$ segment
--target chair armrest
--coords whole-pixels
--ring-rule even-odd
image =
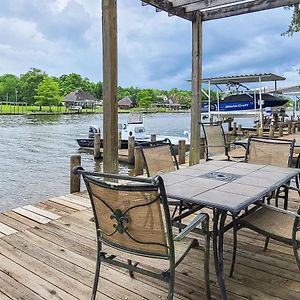
[[[285,214],[295,217],[296,217],[300,218],[300,215],[297,213],[287,210],[277,207],[260,202],[261,203],[258,203],[259,206],[266,207],[269,209]]]
[[[237,141],[235,142],[229,143],[230,145],[241,146],[246,150],[247,150],[247,143]]]
[[[300,189],[296,187],[291,186],[286,184],[283,185],[283,186],[289,189],[296,191],[300,194]]]
[[[179,241],[183,239],[185,237],[201,223],[206,220],[208,221],[209,217],[208,214],[204,213],[199,213],[187,226],[183,229],[182,230],[174,239],[174,241]]]

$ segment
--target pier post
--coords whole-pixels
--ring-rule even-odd
[[[94,136],[94,159],[97,159],[101,158],[100,146],[101,142],[101,134],[99,133],[95,133]]]
[[[78,174],[73,174],[72,169],[77,166],[81,166],[81,156],[77,154],[75,155],[71,155],[70,160],[70,193],[80,192],[80,175]]]
[[[292,132],[292,125],[291,121],[288,121],[288,134],[291,134]]]
[[[237,130],[237,126],[236,122],[233,122],[233,124],[232,135],[236,135]]]
[[[292,122],[291,129],[292,133],[296,133],[296,126],[295,122]]]
[[[256,127],[256,135],[260,136],[259,135],[259,124],[257,122]]]
[[[283,123],[280,123],[279,126],[279,137],[283,137]]]
[[[200,159],[204,159],[205,157],[205,138],[202,138],[201,136],[200,141]]]
[[[121,149],[122,147],[122,133],[120,130],[118,133],[118,149]]]
[[[181,164],[185,164],[185,160],[186,146],[185,140],[179,140],[178,145],[178,163]]]
[[[242,131],[242,126],[243,125],[239,124],[237,129],[238,133],[241,133]]]
[[[300,123],[299,118],[298,116],[297,125],[297,131],[300,132]]]
[[[258,135],[259,137],[263,137],[263,128],[259,127],[258,130]]]
[[[151,134],[151,142],[156,142],[156,134]]]
[[[135,147],[135,176],[142,175],[143,175],[143,162],[142,155],[141,151],[139,147]]]
[[[134,164],[135,160],[134,150],[135,146],[135,138],[133,136],[129,136],[128,139],[128,163],[130,164]]]
[[[272,126],[270,126],[269,135],[270,138],[274,138],[274,127]]]

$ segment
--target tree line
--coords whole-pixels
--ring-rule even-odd
[[[103,99],[103,86],[101,81],[95,83],[86,78],[84,78],[79,74],[74,73],[61,75],[60,77],[56,77],[50,76],[40,69],[32,68],[25,73],[18,76],[11,74],[7,74],[0,76],[0,101],[11,102],[23,102],[28,105],[47,106],[55,106],[60,105],[62,98],[71,92],[80,89],[89,93],[99,99]],[[174,88],[170,90],[148,89],[142,89],[135,87],[118,87],[118,100],[128,96],[131,98],[137,107],[146,108],[150,107],[154,103],[161,103],[167,100],[179,104],[190,109],[192,96],[191,91],[181,90]],[[203,93],[203,100],[208,98]]]

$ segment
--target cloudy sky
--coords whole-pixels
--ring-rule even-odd
[[[24,73],[31,67],[39,68],[50,75],[57,76],[74,72],[95,82],[102,79],[101,10],[101,0],[0,0],[0,74],[12,73],[18,75]],[[292,11],[281,8],[268,11],[218,20],[205,22],[203,29],[203,73],[205,77],[271,72],[287,77],[287,81],[278,85],[285,86],[300,84],[300,32],[290,37],[281,35],[289,26]],[[119,62],[119,85],[168,89],[173,87],[189,89],[189,85],[185,80],[191,77],[191,23],[176,17],[169,18],[164,12],[156,13],[154,8],[150,6],[142,7],[139,0],[118,0]]]

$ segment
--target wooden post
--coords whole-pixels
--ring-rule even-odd
[[[259,128],[259,123],[257,123],[256,126],[256,135],[259,135],[259,130],[260,126]]]
[[[297,131],[300,132],[300,122],[298,118],[297,125]]]
[[[236,122],[233,122],[233,124],[232,135],[236,135],[237,129]]]
[[[263,137],[263,129],[264,128],[260,127],[258,129],[258,135],[259,137]]]
[[[291,129],[292,133],[296,133],[296,126],[295,122],[292,122]]]
[[[99,133],[95,133],[94,136],[94,157],[95,159],[99,159],[101,156],[100,148],[101,142],[101,134]]]
[[[122,147],[122,133],[120,130],[118,133],[118,149],[121,149]]]
[[[178,163],[181,164],[185,164],[185,159],[186,149],[186,145],[185,140],[179,140],[178,143]]]
[[[274,121],[274,126],[275,130],[278,129],[279,120],[278,115],[278,113],[274,113],[273,115]]]
[[[269,135],[270,138],[274,138],[274,127],[272,126],[270,126]]]
[[[103,168],[104,172],[117,173],[118,171],[118,117],[117,94],[118,80],[117,76],[118,72],[117,38],[117,0],[102,0],[102,36],[103,58]]]
[[[135,160],[134,150],[135,146],[135,138],[133,136],[129,136],[128,141],[128,163],[130,164],[134,164]]]
[[[238,133],[241,133],[242,131],[242,126],[243,125],[239,124],[237,130]]]
[[[70,158],[70,193],[80,192],[80,175],[76,174],[73,174],[72,169],[77,166],[81,166],[81,156],[77,154],[76,155],[72,155]]]
[[[201,137],[200,140],[200,147],[199,151],[200,155],[200,159],[204,159],[205,157],[205,138]]]
[[[288,134],[291,134],[292,132],[292,125],[291,121],[288,121]]]
[[[200,13],[196,13],[194,19],[192,23],[192,94],[191,117],[191,139],[190,144],[189,165],[193,165],[199,163],[200,157],[200,131],[201,109],[201,96],[202,74],[202,21]]]
[[[156,142],[156,134],[151,134],[151,142]]]
[[[135,147],[135,176],[142,175],[143,175],[143,162],[142,155],[141,151],[139,147]]]
[[[279,137],[283,137],[283,123],[280,123],[279,126]]]

